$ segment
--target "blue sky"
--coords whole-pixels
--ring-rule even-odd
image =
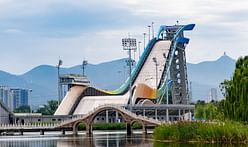
[[[86,59],[95,64],[102,62],[125,57],[127,56],[126,52],[122,51],[121,42],[121,38],[126,37],[129,33],[139,40],[143,41],[142,34],[148,31],[147,25],[154,21],[156,31],[161,24],[173,25],[178,19],[180,24],[195,23],[197,25],[194,31],[186,34],[191,40],[190,44],[188,45],[186,54],[188,62],[195,63],[205,60],[213,60],[222,55],[225,50],[229,56],[236,58],[248,54],[247,42],[248,38],[248,0],[238,0],[234,1],[228,0],[175,0],[171,1],[165,0],[103,0],[99,1],[87,0],[44,0],[40,1],[34,0],[27,0],[23,1],[17,0],[0,0],[0,47],[1,55],[0,70],[4,70],[16,74],[21,74],[40,64],[48,64],[53,65],[57,64],[59,57],[64,61],[63,66],[68,67],[81,64],[82,60]]]

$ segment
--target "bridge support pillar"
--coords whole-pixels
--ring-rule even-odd
[[[188,113],[189,117],[189,121],[193,121],[192,120],[191,110],[190,109]]]
[[[147,133],[147,126],[144,125],[142,129],[142,132],[145,136]]]
[[[74,126],[73,129],[73,135],[76,136],[78,135],[78,126]]]
[[[19,131],[20,135],[23,135],[23,131],[21,130]]]
[[[169,119],[169,116],[168,107],[166,110],[166,120],[168,123]]]
[[[131,135],[132,134],[132,130],[131,125],[130,123],[126,123],[126,127],[127,135]]]
[[[177,120],[182,120],[181,117],[181,109],[178,110],[178,115],[179,119]]]
[[[185,109],[183,109],[183,121],[185,118]]]
[[[157,120],[157,109],[155,109],[155,120]]]
[[[66,133],[64,129],[62,131],[62,135],[65,135]]]
[[[92,126],[90,125],[86,125],[86,134],[87,136],[91,136],[92,134]]]
[[[108,110],[106,110],[106,123],[109,123]]]
[[[40,130],[40,135],[44,135],[44,130]]]
[[[119,119],[118,112],[116,112],[116,117],[115,122],[118,123],[119,121],[118,122]]]

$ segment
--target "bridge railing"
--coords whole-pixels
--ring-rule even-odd
[[[54,123],[50,122],[52,123],[31,123],[17,124],[19,123],[13,124],[0,124],[0,130],[15,129],[24,129],[35,128],[33,129],[38,128],[40,129],[45,128],[54,128],[60,125],[60,123]]]
[[[126,107],[122,105],[105,104],[94,108],[94,109],[88,112],[87,114],[83,115],[76,115],[71,117],[71,119],[68,119],[60,122],[38,123],[33,123],[17,124],[19,123],[13,124],[0,124],[0,130],[15,129],[27,129],[31,128],[35,129],[35,128],[39,129],[46,128],[54,128],[62,126],[78,120],[83,119],[95,113],[95,111],[96,111],[100,109],[107,108],[107,107],[114,108],[134,118],[134,119],[138,119],[144,121],[148,121],[152,123],[156,123],[157,124],[162,122],[152,118],[148,118],[147,116],[139,115],[130,111],[126,109]]]
[[[96,107],[87,113],[88,114],[82,115],[76,115],[74,116],[70,119],[66,120],[62,122],[61,122],[60,126],[64,125],[69,124],[75,121],[86,118],[86,117],[90,116],[96,112],[96,111],[101,109],[111,107],[109,108],[114,108],[134,118],[134,119],[138,119],[144,121],[150,121],[148,122],[158,124],[162,123],[158,120],[152,118],[148,118],[147,116],[138,115],[126,109],[126,106],[121,105],[105,104],[104,105],[100,105],[97,107]]]

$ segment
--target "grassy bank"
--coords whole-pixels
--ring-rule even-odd
[[[124,123],[96,123],[98,124],[93,124],[93,130],[125,130],[126,128],[126,124]],[[142,129],[142,125],[141,124],[137,124],[135,123],[132,127],[132,129]],[[85,125],[83,124],[79,124],[79,130],[85,130]]]
[[[215,123],[193,122],[177,122],[179,123],[169,124],[164,124],[156,128],[155,128],[153,136],[155,140],[165,141],[178,142],[196,142],[215,143],[247,143],[248,139],[248,127],[242,124],[235,122],[227,122]]]

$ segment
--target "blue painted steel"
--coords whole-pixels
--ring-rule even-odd
[[[189,43],[189,39],[184,37],[180,37],[178,40],[179,43],[188,44]]]
[[[173,44],[171,50],[172,48],[171,54],[168,56],[170,57],[169,62],[166,69],[165,76],[164,75],[165,82],[159,87],[158,92],[159,103],[161,103],[163,96],[164,98],[166,87],[167,87],[166,85],[168,84],[166,84],[169,79],[168,78],[170,70],[170,69],[173,59],[177,46],[180,36],[181,33],[186,30],[192,30],[194,28],[195,24],[188,24],[190,25],[186,25],[182,27],[178,30],[177,31],[172,40]],[[161,33],[163,30],[160,32]]]
[[[159,30],[158,33],[157,38],[160,38],[161,33],[166,30],[169,29],[175,29],[179,27],[180,28],[184,28],[184,31],[189,31],[194,29],[195,25],[196,24],[190,24],[186,25],[177,25],[171,26],[161,25]]]
[[[159,31],[157,38],[154,38],[149,42],[141,56],[141,58],[138,62],[136,66],[132,71],[131,75],[131,79],[128,77],[126,81],[117,89],[113,91],[109,91],[108,93],[116,95],[117,94],[123,94],[128,91],[129,87],[129,83],[130,79],[132,83],[133,84],[145,62],[151,51],[156,42],[158,41],[162,32],[168,28],[173,29],[176,27],[178,28],[178,26],[171,26],[161,25]],[[180,35],[183,31],[187,30],[191,30],[193,29],[195,25],[193,24],[188,24],[190,25],[180,26],[182,28],[179,28],[174,36],[175,37],[171,40],[173,44],[172,45],[171,50],[171,55],[169,55],[170,59],[169,58],[169,63],[167,66],[165,74],[164,79],[166,79],[158,88],[158,93],[161,95],[158,95],[158,99],[159,98],[163,97],[165,89],[165,88],[169,85],[165,83],[173,83],[169,81],[168,80],[168,75],[170,71],[170,67],[172,62],[173,56],[175,52],[177,45],[177,43],[188,43],[189,41],[189,39],[188,38],[180,37]]]
[[[184,31],[190,31],[194,29],[195,25],[196,24],[189,24],[185,26],[184,27]]]

